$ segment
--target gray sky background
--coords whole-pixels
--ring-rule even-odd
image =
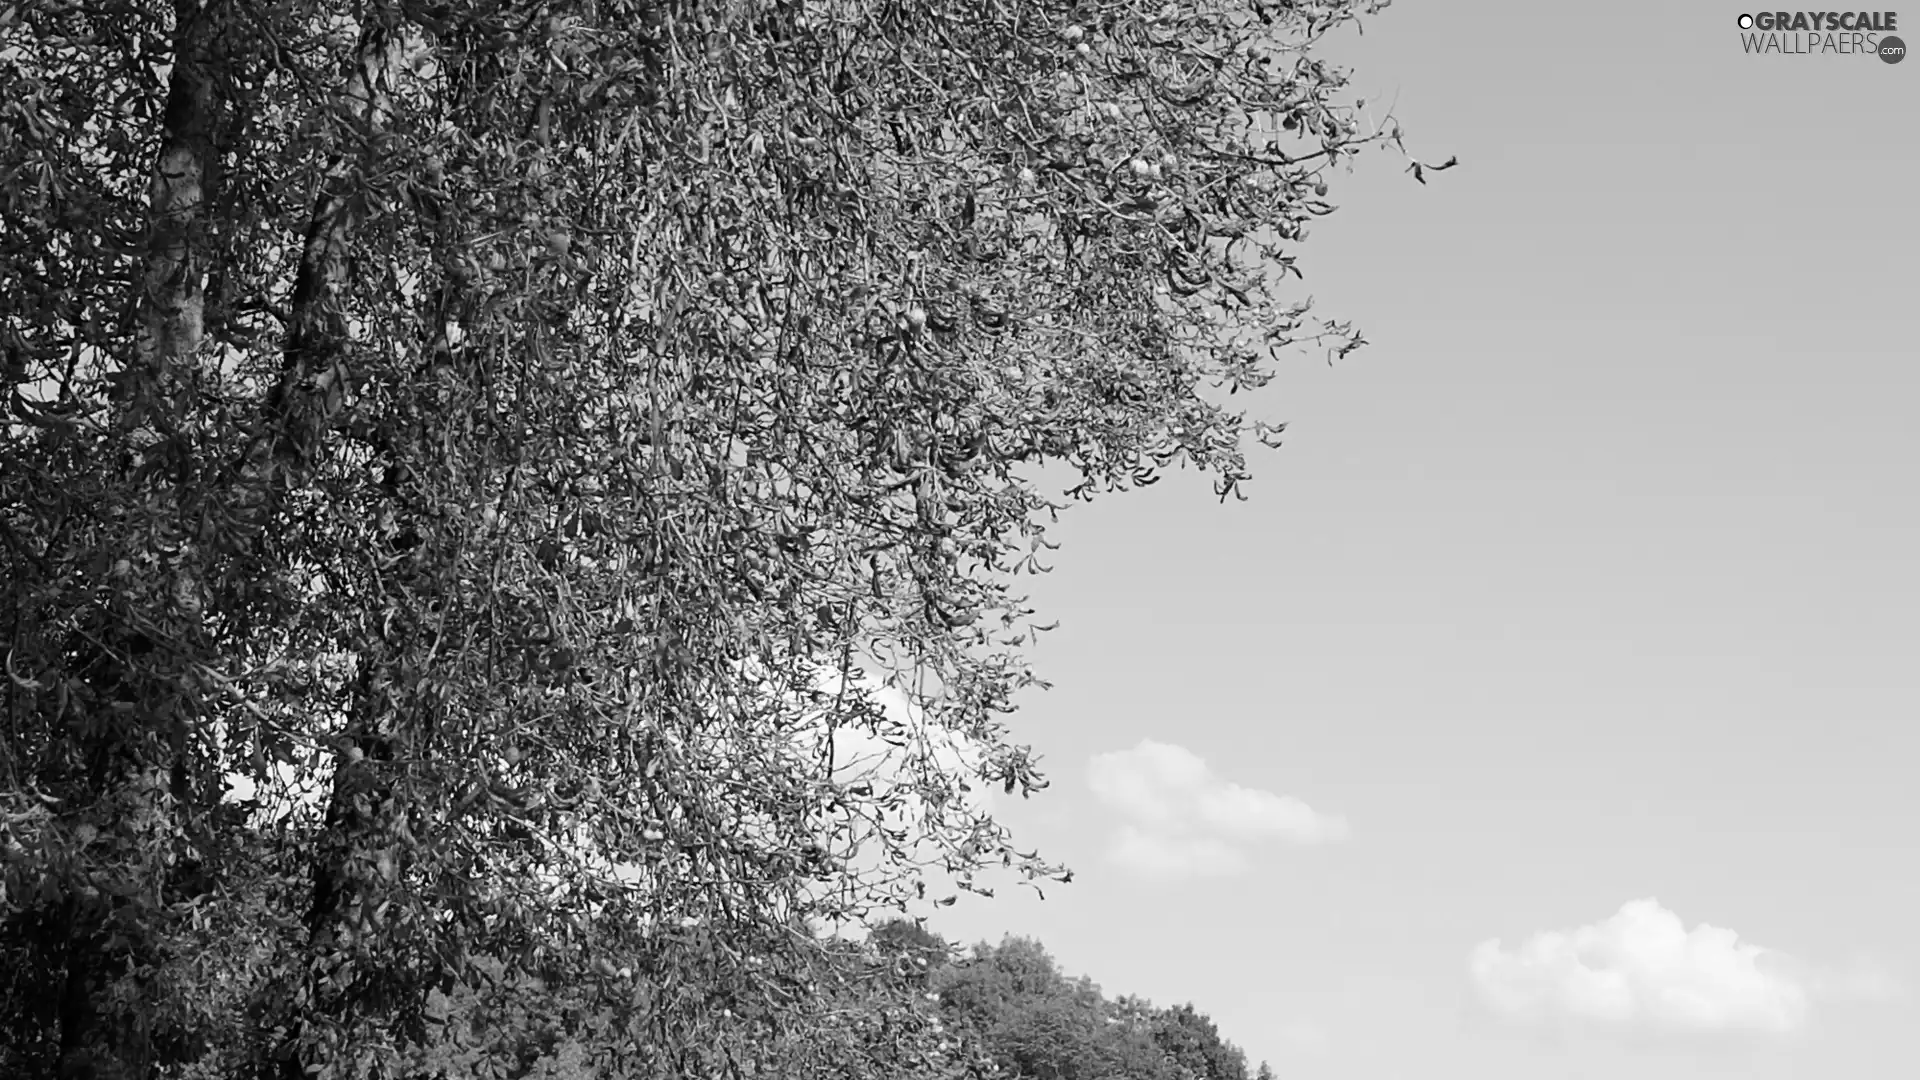
[[[1041,613],[1064,621],[1037,654],[1055,690],[1028,698],[1015,730],[1045,755],[1054,789],[1003,811],[1023,839],[1074,865],[1078,879],[1038,902],[1012,891],[940,913],[933,926],[964,941],[1028,932],[1109,991],[1199,1004],[1249,1053],[1294,1080],[1636,1079],[1920,1076],[1920,481],[1916,195],[1920,190],[1920,60],[1889,66],[1867,56],[1743,56],[1732,4],[1403,3],[1331,47],[1369,101],[1392,96],[1420,155],[1464,162],[1420,188],[1388,153],[1366,155],[1303,251],[1306,285],[1326,313],[1355,319],[1375,344],[1338,364],[1293,360],[1259,409],[1291,424],[1287,448],[1261,457],[1250,503],[1217,506],[1193,474],[1070,515],[1056,573],[1034,585]],[[1902,37],[1920,42],[1919,9],[1902,13]]]

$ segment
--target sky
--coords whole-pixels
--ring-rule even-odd
[[[1042,902],[1016,889],[941,911],[930,925],[960,941],[1036,935],[1069,971],[1163,1003],[1192,1000],[1254,1059],[1295,1080],[1632,1080],[1920,1076],[1920,424],[1920,261],[1911,231],[1920,183],[1920,62],[1886,65],[1871,55],[1744,55],[1735,4],[1402,2],[1327,48],[1369,100],[1393,99],[1416,152],[1463,164],[1418,186],[1391,154],[1365,154],[1302,250],[1305,286],[1325,313],[1355,320],[1373,344],[1334,365],[1302,355],[1254,402],[1256,414],[1290,423],[1285,448],[1258,456],[1249,502],[1219,505],[1194,473],[1066,514],[1053,574],[1033,582],[1035,606],[1062,624],[1034,654],[1053,690],[1025,698],[1013,730],[1043,756],[1051,790],[999,808],[1019,837],[1077,872]]]

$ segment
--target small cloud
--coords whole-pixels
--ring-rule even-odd
[[[1110,851],[1114,860],[1149,876],[1230,876],[1246,870],[1248,862],[1244,854],[1221,839],[1213,837],[1186,837],[1151,831],[1129,824],[1123,824],[1113,839]]]
[[[1567,1019],[1615,1028],[1642,1027],[1671,1032],[1761,1032],[1786,1035],[1803,1027],[1817,990],[1814,982],[1786,955],[1740,940],[1732,930],[1701,924],[1689,931],[1680,918],[1651,898],[1630,902],[1605,921],[1572,930],[1541,932],[1509,951],[1496,939],[1479,944],[1470,954],[1469,969],[1483,1001],[1495,1012],[1520,1021]]]
[[[1349,831],[1343,819],[1318,813],[1301,800],[1231,783],[1214,775],[1203,759],[1181,747],[1145,739],[1133,749],[1097,755],[1089,762],[1088,783],[1096,797],[1125,818],[1113,838],[1110,854],[1115,861],[1147,876],[1228,876],[1245,870],[1250,863],[1245,846],[1270,838],[1307,845],[1343,840]]]

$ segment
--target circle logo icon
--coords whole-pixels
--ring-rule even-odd
[[[1742,14],[1738,16],[1737,23],[1740,29],[1745,30],[1751,29],[1754,24],[1753,16],[1749,14]]]
[[[1905,58],[1906,50],[1903,41],[1899,37],[1889,35],[1879,38],[1879,57],[1885,64],[1896,64]]]

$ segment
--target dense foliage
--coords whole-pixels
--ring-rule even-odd
[[[0,759],[0,1074],[30,1076],[400,1076],[443,1039],[453,1001],[471,1030],[575,1023],[592,1002],[618,1004],[589,1047],[629,1075],[706,1075],[716,1031],[832,1052],[816,925],[917,896],[928,857],[973,887],[978,868],[1056,871],[1010,844],[967,787],[1029,792],[1042,781],[1001,720],[1032,677],[1023,654],[1036,629],[1016,590],[1058,505],[1030,482],[1031,465],[1067,462],[1089,497],[1193,463],[1236,492],[1247,423],[1212,391],[1264,383],[1278,348],[1360,342],[1348,326],[1316,323],[1282,288],[1335,165],[1399,132],[1337,94],[1345,80],[1308,51],[1319,36],[1376,5],[1245,0],[559,0],[531,5],[474,0],[17,0],[0,5],[0,623],[7,673]],[[901,748],[901,783],[841,783],[832,733],[848,728]],[[479,1038],[454,1073],[516,1075],[527,1063]],[[522,1009],[531,986],[554,988],[551,1016]],[[880,706],[889,686],[913,702],[908,722]],[[956,738],[971,748],[964,771],[936,751]]]
[[[1249,1080],[1245,1056],[1189,1003],[1162,1009],[1139,997],[1106,998],[1092,981],[1064,974],[1041,945],[1031,939],[1009,938],[997,946],[981,943],[963,955],[909,919],[884,922],[863,943],[835,942],[820,973],[825,986],[797,1037],[771,1032],[743,1038],[751,1023],[718,1023],[707,1032],[712,1042],[695,1066],[705,1075],[882,1078],[916,1077],[948,1080]],[[432,1010],[447,1035],[416,1058],[421,1072],[462,1076],[488,1053],[515,1060],[522,1076],[572,1080],[618,1075],[614,1063],[595,1057],[590,1047],[609,1044],[606,1033],[620,1022],[614,1010],[553,988],[520,983],[508,1008],[489,1013],[508,1020],[477,1034],[465,1021],[471,1011],[460,998],[436,997]]]

